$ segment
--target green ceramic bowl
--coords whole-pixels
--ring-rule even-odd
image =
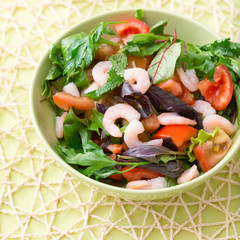
[[[49,102],[46,101],[40,102],[42,98],[41,94],[43,87],[43,83],[51,63],[48,57],[48,50],[39,62],[34,74],[30,94],[30,106],[32,118],[36,131],[47,149],[54,159],[68,172],[90,187],[93,187],[107,194],[126,199],[137,200],[150,200],[164,198],[179,194],[194,188],[198,185],[202,183],[215,174],[230,161],[239,148],[240,142],[240,131],[237,131],[233,138],[233,145],[225,157],[213,168],[199,177],[187,183],[169,188],[156,190],[131,190],[113,186],[96,181],[81,174],[64,161],[56,152],[52,146],[58,141],[55,135],[55,114]],[[173,31],[176,27],[178,39],[179,38],[195,44],[206,44],[220,38],[213,31],[192,20],[179,15],[158,10],[148,9],[144,9],[144,18],[146,22],[150,27],[160,20],[169,19],[169,22],[165,30],[165,34],[173,34]],[[80,32],[87,32],[94,27],[101,21],[107,22],[118,21],[127,18],[133,18],[135,13],[135,9],[129,10],[121,10],[107,13],[93,17],[76,25],[68,30],[60,37],[56,40],[55,44],[59,44],[62,39],[70,35]]]

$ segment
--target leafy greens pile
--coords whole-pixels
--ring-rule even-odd
[[[108,72],[109,76],[108,81],[97,90],[87,93],[86,96],[97,101],[113,90],[122,86],[121,101],[128,103],[136,108],[144,118],[152,114],[152,108],[159,113],[163,111],[169,111],[170,108],[181,115],[196,119],[200,130],[202,126],[201,117],[196,111],[172,95],[153,87],[144,95],[139,96],[124,84],[123,74],[128,62],[126,56],[130,55],[139,57],[154,56],[147,73],[151,76],[153,84],[158,84],[172,77],[176,68],[181,66],[185,69],[195,69],[200,80],[205,77],[213,81],[214,68],[219,65],[224,64],[231,73],[234,84],[235,98],[227,113],[223,111],[222,115],[234,114],[235,103],[238,109],[238,125],[240,125],[240,88],[239,84],[240,74],[240,44],[231,42],[229,38],[217,40],[212,43],[201,46],[188,43],[178,39],[175,30],[173,36],[164,36],[164,28],[169,21],[161,20],[151,28],[149,34],[136,34],[130,38],[125,46],[121,46],[119,51],[108,59],[112,62],[112,69]],[[90,177],[105,178],[113,174],[120,173],[119,166],[128,165],[132,168],[143,165],[147,168],[159,171],[166,176],[175,178],[181,174],[184,166],[182,160],[194,160],[190,149],[188,155],[173,151],[164,147],[142,146],[136,149],[129,150],[115,160],[111,159],[93,140],[95,134],[101,135],[105,134],[104,140],[114,143],[121,142],[121,139],[110,137],[102,125],[103,113],[97,109],[91,110],[92,121],[87,118],[80,112],[81,118],[71,109],[64,121],[64,137],[56,146],[57,151],[67,163],[71,164],[82,173]],[[43,95],[53,103],[57,116],[63,112],[52,101],[53,92],[52,86],[58,91],[62,91],[63,86],[73,81],[80,90],[90,86],[86,70],[93,62],[100,44],[119,45],[103,37],[103,35],[115,35],[114,31],[107,26],[115,24],[115,22],[101,23],[88,34],[82,32],[65,38],[61,41],[60,46],[52,45],[49,55],[52,64],[44,83]],[[142,10],[138,10],[135,17],[142,20],[143,16]],[[103,110],[105,106],[100,106]],[[204,138],[206,142],[208,137]],[[196,144],[197,140],[192,145]]]

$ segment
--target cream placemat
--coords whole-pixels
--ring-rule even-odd
[[[53,40],[72,25],[96,14],[122,8],[138,8],[151,7],[179,13],[197,20],[211,28],[223,37],[231,37],[233,41],[240,41],[240,7],[239,0],[155,0],[75,0],[71,1],[51,0],[1,0],[0,17],[0,165],[0,239],[7,239],[110,239],[129,240],[136,239],[140,240],[165,239],[240,239],[240,164],[237,158],[226,166],[221,172],[199,187],[198,192],[192,191],[165,200],[142,202],[137,203],[107,196],[85,186],[62,169],[48,154],[40,142],[33,128],[30,117],[28,99],[30,85],[33,71],[44,50],[48,48]]]

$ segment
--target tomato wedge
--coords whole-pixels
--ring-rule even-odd
[[[93,99],[85,97],[77,97],[72,95],[68,93],[62,92],[58,92],[53,96],[53,100],[56,105],[60,108],[66,111],[68,111],[73,107],[74,107],[79,110],[90,110],[96,107],[95,106]]]
[[[194,97],[188,89],[182,84],[176,71],[175,72],[172,78],[163,82],[157,85],[159,86],[159,87],[177,97],[186,103],[191,106],[192,105],[195,103]]]
[[[185,150],[183,148],[185,147],[187,142],[189,141],[191,137],[196,137],[198,132],[198,130],[191,126],[185,125],[167,125],[169,126],[165,126],[158,131],[154,136],[153,139],[163,138],[167,138],[171,137],[173,142],[178,148],[179,151]]]
[[[214,138],[207,141],[200,145],[195,147],[193,150],[193,152],[199,164],[199,165],[203,172],[207,172],[208,171],[218,163],[224,156],[232,145],[232,141],[231,139],[223,130],[219,129]]]
[[[123,42],[126,46],[127,41],[135,34],[145,34],[149,33],[150,28],[149,27],[146,23],[138,19],[130,18],[128,19],[123,19],[124,23],[115,24],[114,26],[117,32],[122,39]]]
[[[128,172],[122,173],[123,177],[129,181],[133,181],[145,179],[149,179],[156,178],[162,176],[164,176],[159,173],[148,169],[142,168],[134,168]],[[124,171],[128,169],[129,169],[129,167],[125,167],[120,171]]]
[[[206,79],[202,80],[199,84],[199,89],[202,95],[205,99],[207,101],[211,104],[213,108],[220,111],[221,110],[225,109],[231,100],[231,99],[233,95],[233,83],[231,75],[227,68],[223,64],[219,66],[218,65],[215,69],[214,76],[214,82],[209,81],[211,80]]]

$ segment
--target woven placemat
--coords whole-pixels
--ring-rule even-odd
[[[239,0],[186,0],[87,0],[74,1],[48,0],[1,0],[0,17],[0,153],[0,239],[107,239],[138,240],[167,239],[240,239],[240,168],[239,157],[232,161],[218,174],[195,190],[167,199],[157,201],[135,202],[120,199],[108,196],[86,186],[70,175],[57,164],[48,154],[40,142],[33,128],[29,112],[28,95],[33,71],[44,50],[48,48],[51,42],[72,25],[96,14],[122,8],[139,8],[150,7],[179,13],[197,20],[211,28],[222,37],[231,37],[233,41],[240,42],[240,8]]]

